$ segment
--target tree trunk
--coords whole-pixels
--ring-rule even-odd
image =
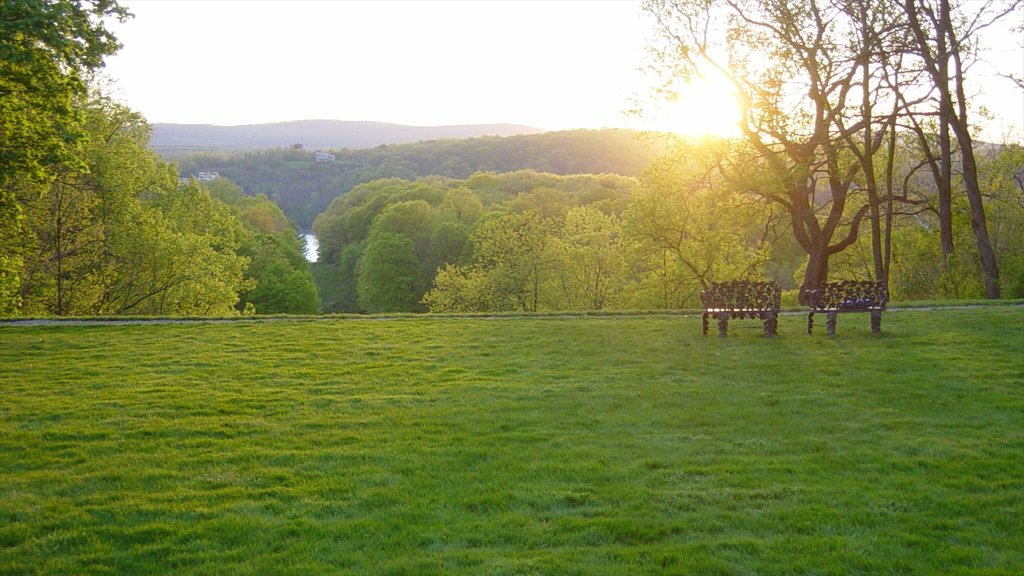
[[[956,132],[963,158],[963,173],[965,188],[971,211],[971,225],[976,241],[983,272],[983,280],[985,288],[985,298],[997,300],[1000,296],[999,275],[995,252],[988,234],[983,201],[978,180],[977,166],[973,149],[973,143],[967,127],[959,125],[963,123],[958,121],[953,127]]]
[[[944,269],[947,265],[948,258],[954,251],[952,228],[952,147],[949,124],[941,119],[950,119],[953,115],[953,106],[949,83],[949,63],[951,55],[947,45],[945,34],[939,33],[936,37],[936,59],[935,66],[938,73],[934,79],[939,90],[940,102],[939,144],[940,148],[940,176],[938,182],[938,196],[941,251],[943,255]],[[950,20],[949,2],[941,1],[939,19],[941,27],[947,27]]]
[[[800,305],[807,305],[808,301],[806,291],[820,288],[824,285],[828,277],[828,267],[829,253],[826,246],[822,246],[821,248],[809,254],[809,259],[805,272],[804,279],[799,292],[798,298]]]
[[[971,211],[971,222],[984,274],[983,280],[987,299],[999,299],[1000,293],[998,267],[994,250],[988,235],[984,206],[979,184],[976,159],[967,118],[967,103],[964,85],[963,65],[958,47],[954,44],[951,54],[954,66],[953,82],[956,89],[956,99],[958,110],[951,110],[945,120],[953,131],[961,152],[964,184]],[[945,34],[950,35],[955,42],[954,30],[949,19],[948,0],[941,0],[943,10]]]
[[[951,219],[951,144],[949,130],[955,135],[962,159],[964,186],[971,210],[971,222],[983,271],[986,297],[991,299],[998,298],[1000,293],[997,261],[988,235],[983,203],[977,176],[977,167],[969,126],[966,95],[964,89],[964,69],[959,39],[953,22],[949,0],[938,0],[938,15],[922,2],[923,9],[918,11],[918,0],[903,0],[910,27],[919,47],[919,53],[925,60],[925,68],[940,92],[939,122],[941,131],[942,161],[939,195],[942,251],[945,258],[952,250],[951,226],[947,226],[947,218]],[[934,38],[935,46],[931,45],[932,38],[925,33],[921,17],[922,13],[929,17],[935,32]],[[932,55],[932,47],[937,52]]]

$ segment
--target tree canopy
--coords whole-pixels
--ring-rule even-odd
[[[57,166],[81,167],[77,154],[82,128],[74,102],[86,93],[90,73],[103,66],[103,59],[117,51],[119,44],[104,24],[104,18],[125,19],[129,14],[113,0],[55,0],[43,2],[32,0],[6,0],[0,4],[0,314],[14,312],[24,263],[17,239],[21,235],[22,214],[15,196],[15,189],[21,181],[46,182],[52,179]]]
[[[574,130],[520,136],[438,140],[361,149],[332,150],[336,161],[316,163],[313,150],[287,149],[193,154],[177,159],[181,176],[186,178],[202,171],[215,171],[237,183],[251,194],[264,194],[279,204],[286,214],[302,228],[308,229],[316,217],[326,209],[333,199],[347,193],[359,184],[392,177],[410,180],[430,176],[466,179],[478,172],[505,173],[526,169],[562,175],[586,173],[612,173],[632,177],[665,149],[659,139],[641,137],[640,133],[630,130]]]
[[[913,153],[931,160],[930,168],[938,185],[939,222],[944,252],[949,253],[951,218],[949,195],[953,176],[950,131],[959,149],[959,165],[987,297],[999,296],[998,263],[988,234],[968,116],[964,79],[977,35],[989,24],[1020,9],[1022,2],[953,2],[949,0],[854,0],[839,3],[814,0],[710,0],[698,3],[678,0],[647,0],[644,8],[653,16],[662,42],[656,66],[665,73],[668,88],[710,71],[724,75],[735,89],[742,111],[739,127],[754,159],[772,172],[773,184],[750,190],[764,201],[783,208],[789,214],[791,234],[808,257],[802,289],[815,288],[828,278],[832,258],[858,242],[864,222],[872,244],[873,276],[887,281],[891,259],[892,224],[898,198],[907,196],[895,177],[902,168],[896,151],[906,151],[908,142],[898,136],[909,127],[916,128],[922,148]],[[929,150],[928,126],[936,126],[941,153],[938,157]]]

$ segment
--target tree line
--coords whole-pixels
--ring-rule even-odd
[[[128,13],[114,1],[11,1],[0,4],[0,205],[0,315],[220,315],[260,312],[319,312],[318,298],[295,228],[278,207],[264,196],[248,197],[227,181],[204,187],[193,181],[179,181],[175,168],[147,149],[150,127],[140,115],[102,95],[91,80],[92,74],[119,45],[104,25],[105,18],[125,19]]]
[[[625,132],[576,132],[344,151],[335,162],[317,165],[302,149],[255,152],[231,160],[259,170],[230,172],[236,164],[205,164],[229,177],[203,184],[177,178],[179,170],[147,150],[149,128],[143,117],[92,88],[91,76],[119,46],[103,22],[128,16],[114,0],[8,0],[0,8],[0,314],[222,314],[317,311],[321,306],[292,219],[307,224],[318,205],[327,204],[312,225],[322,244],[316,275],[324,310],[356,312],[682,308],[692,306],[709,282],[739,278],[771,278],[785,287],[792,302],[830,278],[870,278],[887,281],[895,298],[1024,296],[1024,154],[1019,144],[987,145],[975,141],[965,79],[981,31],[1022,8],[1022,0],[958,4],[945,0],[856,0],[822,3],[815,0],[739,0],[696,2],[654,0],[644,3],[665,40],[659,64],[669,84],[716,69],[734,85],[742,105],[741,139],[673,142],[606,146],[637,135]],[[284,201],[285,189],[295,193],[296,205]]]
[[[706,74],[720,74],[733,86],[742,110],[739,128],[754,160],[763,164],[773,176],[771,185],[752,189],[752,193],[788,214],[792,235],[807,257],[802,289],[817,287],[829,277],[833,259],[867,235],[871,243],[872,276],[884,280],[892,276],[897,211],[915,203],[913,183],[900,178],[905,162],[914,163],[914,175],[933,180],[941,256],[937,264],[946,270],[957,257],[955,205],[966,204],[972,238],[961,239],[959,251],[969,241],[980,265],[987,298],[999,297],[1002,283],[980,172],[966,77],[978,58],[978,47],[984,33],[1010,16],[1020,22],[1023,3],[1019,0],[847,0],[840,2],[813,0],[645,0],[644,9],[653,18],[659,41],[654,67],[664,72],[665,90],[672,91],[679,83]],[[1017,88],[1024,87],[1020,77],[1015,78]],[[911,158],[902,154],[912,146]]]
[[[742,141],[677,141],[663,157],[647,166],[637,178],[608,175],[562,176],[531,171],[500,174],[478,173],[465,180],[431,177],[414,180],[386,179],[363,184],[335,200],[313,225],[320,242],[321,290],[325,312],[471,312],[640,309],[676,309],[699,306],[699,293],[712,282],[741,278],[774,280],[787,290],[787,302],[797,304],[808,261],[792,230],[788,211],[762,199],[756,190],[777,185],[777,175]],[[905,156],[898,176],[907,181],[908,200],[892,214],[892,259],[889,290],[898,299],[977,298],[986,294],[978,252],[972,250],[969,208],[964,201],[954,205],[954,239],[967,245],[941,267],[937,193],[931,180],[914,176],[918,163]],[[979,158],[979,173],[994,211],[990,233],[1006,278],[1006,295],[1024,297],[1024,204],[1014,171],[1024,164],[1024,149],[1004,145]],[[864,234],[831,256],[830,279],[876,279],[870,235]],[[848,200],[858,211],[870,201],[856,194]]]
[[[435,140],[408,144],[386,145],[364,149],[343,149],[329,151],[336,157],[333,162],[315,163],[313,150],[298,147],[240,152],[212,152],[187,155],[178,160],[179,170],[183,178],[204,171],[214,171],[238,184],[250,194],[264,194],[279,204],[286,214],[303,229],[309,229],[316,216],[325,210],[333,199],[348,192],[356,185],[383,178],[414,179],[421,176],[434,175],[463,179],[477,172],[506,172],[528,169],[558,174],[603,173],[634,175],[663,150],[659,140],[639,137],[641,133],[631,130],[608,129],[604,130],[576,130],[517,136]]]
[[[104,97],[94,95],[76,105],[82,135],[74,159],[80,163],[52,167],[51,177],[39,182],[23,181],[13,188],[19,212],[18,234],[6,242],[19,261],[19,281],[8,299],[6,312],[22,315],[224,315],[242,313],[319,313],[319,301],[297,231],[278,206],[263,196],[246,196],[240,188],[226,180],[203,183],[179,180],[175,169],[146,148],[150,128],[140,115]]]

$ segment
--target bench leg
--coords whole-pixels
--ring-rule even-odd
[[[814,313],[813,311],[808,313],[807,326],[807,334],[810,335],[812,334],[813,324]]]
[[[871,329],[872,333],[880,333],[881,325],[881,318],[882,310],[871,310]]]
[[[727,335],[727,326],[729,317],[728,313],[720,313],[718,316],[718,321],[719,337],[724,339]]]
[[[829,311],[827,314],[827,320],[826,324],[827,328],[827,335],[830,337],[835,337],[836,335],[837,312],[833,311]]]
[[[702,315],[702,333],[705,337],[708,333],[709,325],[708,319],[709,313],[705,311]]]

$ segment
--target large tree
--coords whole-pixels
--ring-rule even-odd
[[[937,186],[942,253],[947,256],[954,251],[952,232],[952,188],[953,172],[952,151],[954,142],[960,153],[960,173],[971,216],[970,220],[981,265],[986,298],[998,298],[1000,294],[999,271],[995,250],[989,235],[970,121],[969,100],[965,86],[966,73],[976,58],[977,38],[987,28],[1002,18],[1019,10],[1023,3],[1019,0],[974,0],[970,2],[943,0],[902,0],[908,36],[914,41],[909,51],[919,58],[924,72],[935,88],[935,103],[938,132],[938,151],[931,151],[919,122],[914,122],[927,159],[931,162]]]
[[[756,202],[739,186],[738,173],[726,166],[737,155],[725,141],[705,141],[697,145],[685,145],[650,165],[641,175],[639,187],[626,214],[626,230],[629,237],[650,254],[667,254],[674,264],[672,282],[682,287],[680,304],[692,304],[702,290],[712,282],[759,275],[769,253],[765,235],[773,220],[762,204]]]
[[[809,256],[801,292],[827,280],[830,257],[856,243],[863,219],[870,222],[871,250],[876,278],[888,279],[891,227],[896,189],[898,126],[915,127],[938,192],[938,210],[943,254],[952,253],[952,178],[960,170],[988,298],[999,295],[998,265],[988,233],[971,131],[965,75],[973,59],[980,32],[1004,16],[1020,11],[1021,0],[962,2],[939,0],[651,0],[644,5],[655,18],[664,43],[657,62],[671,85],[711,71],[726,76],[736,90],[743,112],[739,126],[746,141],[775,175],[778,185],[753,191],[789,212],[795,239]],[[954,148],[959,150],[959,167],[952,156]]]
[[[16,200],[15,187],[24,182],[47,183],[54,178],[56,167],[81,165],[76,154],[81,132],[75,101],[86,93],[89,74],[103,65],[103,59],[117,51],[119,44],[104,24],[104,18],[125,19],[129,14],[113,0],[4,0],[0,5],[0,314],[11,314],[15,307],[23,270],[22,215]]]
[[[861,48],[851,43],[850,6],[867,0],[837,3],[814,0],[649,0],[644,6],[653,15],[665,44],[660,63],[672,83],[708,73],[724,74],[736,91],[742,111],[739,128],[758,160],[774,174],[774,186],[750,190],[767,201],[783,207],[790,216],[792,233],[809,257],[800,294],[823,283],[828,277],[830,257],[856,242],[861,221],[868,213],[870,205],[855,198],[864,166],[850,153],[851,138],[866,129],[864,123],[843,124],[849,108],[859,104],[858,71],[866,65]]]
[[[419,300],[422,293],[417,287],[421,265],[416,255],[414,244],[406,235],[385,232],[375,236],[368,244],[358,266],[357,275],[358,300],[360,308],[372,313],[387,312],[415,312],[424,310]]]

